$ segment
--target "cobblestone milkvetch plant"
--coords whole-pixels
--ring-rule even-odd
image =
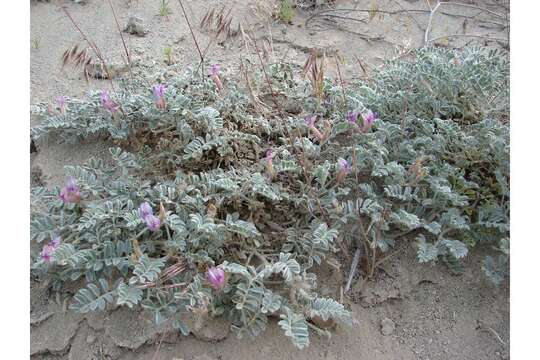
[[[239,336],[261,334],[272,316],[279,317],[279,325],[299,349],[309,345],[309,329],[322,333],[321,320],[351,324],[351,313],[338,301],[318,294],[316,276],[323,261],[335,262],[335,252],[360,249],[369,277],[398,243],[417,248],[419,262],[445,261],[454,271],[459,271],[461,260],[475,244],[489,244],[497,256],[486,257],[481,267],[495,283],[504,280],[509,258],[509,184],[508,65],[506,53],[477,49],[458,51],[426,49],[416,52],[412,60],[391,61],[370,79],[342,88],[328,78],[322,84],[322,97],[314,97],[310,83],[294,76],[294,71],[285,64],[268,65],[267,79],[251,71],[250,91],[221,72],[218,83],[215,65],[206,79],[189,72],[151,87],[148,83],[128,82],[114,92],[95,92],[86,100],[66,99],[60,110],[41,103],[32,108],[42,123],[31,130],[34,141],[53,132],[69,142],[93,135],[109,137],[113,143],[110,150],[112,162],[91,158],[82,166],[66,166],[66,184],[62,189],[32,188],[31,234],[34,241],[45,244],[41,253],[33,254],[33,273],[49,273],[57,290],[68,282],[81,281],[85,283],[72,299],[71,309],[83,312],[105,309],[108,303],[131,307],[141,306],[154,314],[157,322],[172,321],[184,335],[190,332],[181,315],[186,312],[227,317]],[[253,97],[279,96],[298,105],[303,111],[291,113],[272,107],[277,101],[253,105]]]

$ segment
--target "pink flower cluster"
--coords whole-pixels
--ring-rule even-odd
[[[110,95],[109,95],[108,91],[104,90],[102,90],[100,94],[100,101],[102,106],[113,114],[117,112],[119,109],[119,105],[111,99]]]
[[[62,239],[58,236],[52,239],[48,244],[44,245],[44,246],[41,253],[40,254],[41,259],[45,262],[51,262],[54,253],[60,244],[61,240]]]
[[[148,202],[144,202],[139,206],[138,213],[140,217],[145,223],[147,227],[150,231],[155,231],[159,229],[161,225],[161,221],[160,220],[157,216],[153,215],[153,211],[149,203]]]
[[[222,88],[222,83],[220,79],[219,74],[221,67],[219,64],[215,64],[211,65],[208,71],[208,75],[211,77],[215,84],[218,92],[220,92]]]
[[[167,106],[164,97],[167,86],[163,84],[158,84],[153,87],[153,94],[156,99],[156,106],[160,109],[165,110]]]
[[[67,97],[62,95],[62,96],[57,97],[56,100],[58,107],[59,110],[61,114],[64,114],[65,112],[67,100]]]
[[[222,289],[225,285],[226,281],[225,273],[223,269],[219,267],[212,267],[208,269],[207,274],[207,279],[211,286],[218,290]]]
[[[350,173],[350,172],[352,168],[348,161],[342,158],[340,158],[339,160],[338,158],[338,163],[340,171],[345,173],[346,174]]]
[[[348,112],[346,116],[346,119],[349,123],[358,125],[359,126],[361,131],[365,133],[369,131],[372,127],[374,123],[378,118],[377,114],[370,111],[369,111],[364,114],[360,114],[360,112],[355,111],[353,112]],[[359,114],[360,115],[361,115],[363,122],[363,124],[361,125],[357,123]]]
[[[351,172],[352,168],[348,161],[342,158],[341,158],[339,159],[338,160],[338,168],[337,179],[336,179],[338,184],[342,182],[346,176],[347,175]]]
[[[318,116],[314,115],[309,115],[305,117],[305,121],[308,126],[315,135],[319,140],[319,141],[323,141],[325,137],[321,132],[315,125],[316,117]]]
[[[79,203],[81,199],[81,196],[79,188],[75,180],[71,177],[69,177],[67,181],[65,186],[61,189],[59,196],[61,200],[65,203]]]

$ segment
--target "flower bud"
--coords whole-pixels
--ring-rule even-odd
[[[166,211],[162,202],[160,202],[159,213],[159,220],[162,222],[160,223],[164,223],[166,219]]]

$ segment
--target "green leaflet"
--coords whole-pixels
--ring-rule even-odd
[[[89,283],[87,287],[79,290],[74,297],[74,302],[70,305],[70,309],[85,313],[98,310],[103,311],[107,303],[112,303],[115,290],[110,291],[107,281],[104,279],[100,279],[97,284]]]
[[[281,320],[277,324],[285,331],[285,335],[291,338],[292,342],[299,348],[301,349],[309,345],[309,336],[307,323],[302,315],[293,313],[292,311],[288,310],[286,313],[281,315]]]

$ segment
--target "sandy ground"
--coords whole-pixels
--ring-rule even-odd
[[[303,351],[296,350],[282,334],[275,323],[271,324],[265,334],[256,339],[238,339],[222,324],[216,324],[215,329],[184,338],[153,326],[145,314],[116,309],[105,314],[81,315],[63,311],[63,304],[69,293],[55,295],[42,283],[32,282],[31,317],[31,359],[267,359],[505,359],[509,358],[509,284],[495,289],[480,276],[480,253],[473,250],[466,262],[464,275],[454,277],[443,265],[423,266],[416,263],[414,250],[406,250],[399,258],[390,262],[362,292],[356,287],[343,299],[353,311],[356,322],[353,328],[337,329],[329,340],[313,334],[310,347]],[[311,49],[323,50],[332,55],[339,54],[343,59],[341,70],[346,82],[360,74],[359,59],[369,71],[375,71],[382,59],[397,56],[413,47],[422,46],[429,15],[426,2],[419,0],[377,0],[378,9],[392,11],[416,9],[424,12],[388,14],[369,21],[367,12],[350,11],[330,14],[343,18],[314,16],[314,11],[298,11],[291,24],[285,24],[268,18],[261,9],[270,2],[259,0],[217,1],[201,0],[184,0],[197,38],[204,48],[213,37],[213,33],[199,28],[199,22],[209,9],[233,5],[233,24],[249,22],[261,44],[266,41],[274,59],[302,65]],[[48,2],[31,1],[31,102],[50,102],[59,95],[80,96],[90,89],[109,88],[106,80],[85,81],[81,71],[61,66],[62,52],[83,40],[60,8],[64,5],[83,30],[101,49],[109,62],[122,64],[124,51],[107,0],[88,0],[84,6],[69,0],[52,0]],[[130,16],[141,17],[148,32],[144,37],[125,36],[135,67],[165,68],[164,47],[171,47],[173,60],[179,68],[195,64],[198,58],[190,33],[176,1],[169,1],[170,15],[159,16],[160,0],[112,0],[121,28]],[[440,46],[462,47],[472,45],[505,47],[506,41],[490,41],[485,37],[507,39],[507,30],[497,26],[505,20],[488,12],[481,12],[474,6],[489,7],[491,12],[506,15],[505,9],[495,5],[501,0],[463,1],[473,7],[444,5],[433,18],[432,38],[454,33],[461,36],[438,40]],[[63,166],[83,163],[89,156],[107,157],[109,143],[94,141],[76,145],[60,144],[51,139],[38,144],[39,151],[31,155],[31,167],[42,172],[41,180],[51,186],[63,182]],[[213,43],[206,56],[211,62],[219,63],[231,74],[235,73],[243,46],[239,39]],[[357,1],[336,1],[334,6],[345,9],[370,9],[371,0]],[[329,289],[342,281],[343,274],[328,272],[326,285]],[[334,60],[329,60],[329,74],[335,73]],[[315,11],[329,9],[322,4]]]

